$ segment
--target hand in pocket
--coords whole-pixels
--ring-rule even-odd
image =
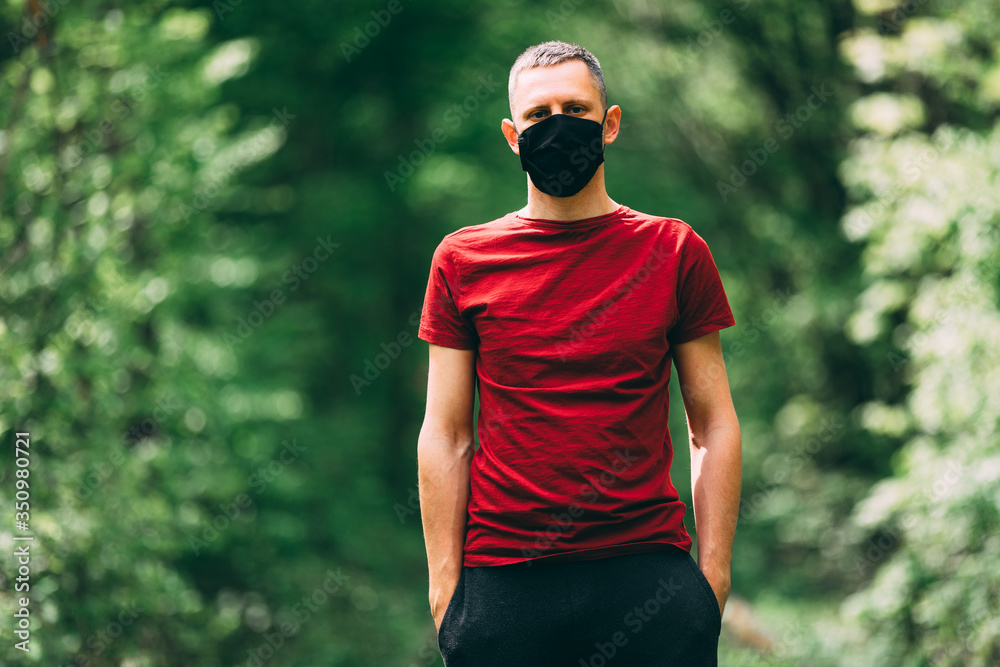
[[[699,568],[713,592],[718,604],[720,616],[722,616],[727,599],[729,595],[730,585],[728,579],[718,575],[714,572],[702,570],[699,565]]]
[[[431,610],[437,632],[440,632],[441,625],[461,580],[461,571],[459,576],[452,584],[447,587],[447,590],[443,587],[431,593],[430,600]],[[435,605],[435,597],[438,601]],[[448,593],[446,598],[443,594]]]

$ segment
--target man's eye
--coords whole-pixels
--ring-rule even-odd
[[[576,105],[570,108],[571,113],[572,112],[577,113],[583,112],[585,110],[580,106]]]
[[[532,119],[533,118],[538,118],[542,117],[545,113],[544,111],[537,111],[531,114]]]

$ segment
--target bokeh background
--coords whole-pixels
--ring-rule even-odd
[[[1000,665],[1000,115],[1000,7],[992,0],[513,0],[214,2],[22,0],[0,4],[0,483],[1,663],[55,666],[308,665],[429,667],[440,663],[427,598],[427,571],[416,489],[416,443],[426,395],[427,345],[415,337],[432,252],[445,233],[517,210],[525,203],[526,177],[500,135],[509,67],[523,48],[551,38],[581,43],[603,63],[610,102],[623,107],[623,132],[607,154],[608,193],[634,209],[689,221],[713,250],[738,323],[721,336],[744,441],[743,498],[721,652],[723,665]],[[14,650],[14,432],[31,433],[31,653]],[[672,402],[671,426],[677,442],[674,482],[689,502],[689,464],[680,400]]]

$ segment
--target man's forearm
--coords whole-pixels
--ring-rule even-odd
[[[700,438],[694,437],[691,443],[692,471],[692,489],[698,549],[698,564],[711,582],[725,589],[715,591],[724,597],[728,594],[733,544],[739,509],[742,473],[741,440],[739,426],[735,419],[718,422]]]
[[[470,487],[470,465],[473,453],[472,440],[460,442],[450,435],[422,432],[418,442],[418,484],[421,515],[428,561],[431,611],[443,613],[439,606],[441,599],[450,599],[461,573]]]

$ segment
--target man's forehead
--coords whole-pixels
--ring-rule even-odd
[[[519,73],[516,80],[514,104],[517,108],[530,107],[572,100],[576,101],[589,100],[596,104],[600,104],[600,93],[587,65],[579,60],[572,60],[553,66],[532,68]]]

